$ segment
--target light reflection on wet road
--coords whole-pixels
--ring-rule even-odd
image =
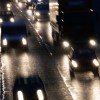
[[[75,78],[75,80],[74,78],[71,82],[68,72],[69,68],[67,55],[61,55],[63,56],[59,56],[55,58],[56,60],[57,66],[58,64],[58,69],[63,79],[63,80],[68,88],[74,100],[100,100],[100,79],[98,77],[94,78],[90,73],[86,73],[86,75],[82,74],[77,74]]]

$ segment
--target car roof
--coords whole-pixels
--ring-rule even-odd
[[[35,76],[22,77],[17,77],[15,81],[15,85],[14,83],[16,89],[16,86],[23,86],[23,87],[27,85],[29,86],[29,85],[33,87],[35,86],[35,88],[39,86],[39,87],[42,86],[43,87],[44,86],[42,80],[39,76],[40,75],[33,75]]]

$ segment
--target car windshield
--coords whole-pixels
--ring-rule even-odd
[[[80,58],[78,59],[85,58],[85,59],[94,58],[96,56],[95,53],[95,51],[94,50],[86,49],[83,49],[79,50],[75,50],[73,54],[73,58],[77,58],[75,59]]]
[[[0,14],[0,16],[8,16],[6,17],[11,16],[14,14],[12,12],[8,11],[1,11]]]
[[[49,5],[44,4],[40,4],[36,6],[36,10],[49,10]]]
[[[2,27],[2,31],[1,29],[2,33],[2,35],[14,35],[25,34],[26,32],[26,27],[24,26],[20,26],[22,27],[18,26],[20,27],[16,26],[18,27],[14,26],[10,27],[12,26],[8,27]]]

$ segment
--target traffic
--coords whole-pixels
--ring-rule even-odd
[[[97,31],[97,26],[99,27],[97,23],[97,17],[95,11],[91,2],[84,0],[77,1],[77,0],[73,1],[73,0],[68,1],[54,0],[45,1],[41,0],[19,0],[11,1],[2,1],[0,5],[0,32],[1,64],[2,80],[2,84],[4,84],[2,88],[2,99],[7,100],[74,100],[73,97],[76,100],[99,100],[99,89],[97,95],[97,99],[94,99],[95,93],[94,89],[97,87],[100,89],[100,85],[96,84],[96,82],[100,83],[100,68],[99,45],[100,47],[99,40],[99,35]],[[84,84],[88,87],[91,82],[91,88],[93,83],[97,85],[90,90],[93,91],[90,95],[89,90],[82,93],[80,88],[86,89]],[[83,96],[86,92],[91,96],[87,97],[87,98]],[[75,84],[78,86],[75,88]]]

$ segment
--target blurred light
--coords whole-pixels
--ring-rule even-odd
[[[93,63],[95,66],[99,66],[99,61],[98,63],[97,59],[93,59]]]
[[[63,41],[63,46],[65,47],[69,47],[69,42],[65,41]]]
[[[17,92],[18,100],[24,100],[23,93],[22,91],[19,91]]]
[[[0,17],[0,23],[4,22],[3,21],[2,17],[1,19]]]
[[[36,16],[40,16],[40,13],[38,12],[36,12]]]
[[[95,46],[96,46],[96,41],[92,39],[89,41],[90,45]]]
[[[37,92],[38,100],[44,100],[44,98],[43,93],[41,89],[38,89]]]
[[[12,8],[7,8],[8,11],[12,10],[10,9]]]
[[[93,9],[90,9],[91,12],[93,12]]]
[[[31,0],[27,0],[27,2],[31,2]]]
[[[7,39],[5,39],[7,38],[3,39],[3,45],[6,46],[7,46]]]
[[[8,3],[6,6],[9,8],[11,7],[11,4]]]
[[[29,15],[32,15],[32,10],[27,10],[27,14]]]
[[[41,2],[43,0],[38,0],[38,2]]]
[[[27,45],[27,41],[26,38],[23,37],[22,39],[22,43],[23,45]]]
[[[20,2],[18,3],[19,7],[22,7],[22,3]]]
[[[14,18],[10,18],[11,23],[12,22],[15,22]]]
[[[78,67],[78,63],[74,60],[72,60],[72,63],[73,67],[77,68]]]

